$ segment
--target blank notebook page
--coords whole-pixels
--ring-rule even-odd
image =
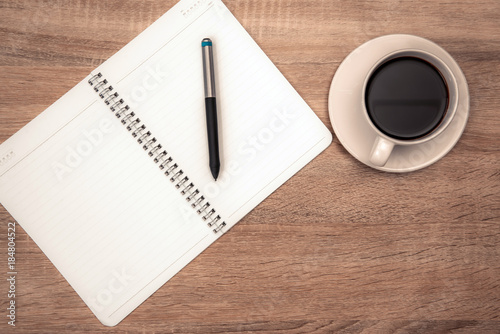
[[[164,43],[151,55],[144,54],[145,60],[135,67],[124,61],[124,68],[133,67],[132,71],[111,83],[154,135],[163,145],[195,183],[222,217],[232,223],[236,222],[256,205],[243,207],[291,166],[308,153],[324,149],[331,141],[331,134],[222,3],[216,2],[206,10],[200,9],[182,31]],[[214,54],[219,122],[221,161],[221,171],[218,181],[214,182],[209,167],[205,113],[201,40],[206,37],[211,38],[214,44]],[[102,72],[106,77],[106,68],[102,67]]]
[[[196,215],[186,215],[188,204],[171,183],[147,157],[142,149],[99,99],[92,104],[15,166],[0,177],[0,189],[2,203],[18,221],[100,319],[104,321],[163,272],[172,267],[181,256],[205,239],[211,239],[213,234]],[[68,164],[75,167],[70,170],[57,168]]]

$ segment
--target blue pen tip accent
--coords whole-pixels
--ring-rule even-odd
[[[202,47],[208,46],[212,46],[212,41],[208,38],[206,38],[202,40]]]

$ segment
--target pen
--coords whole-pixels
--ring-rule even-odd
[[[203,68],[204,72],[205,101],[206,111],[207,133],[208,137],[209,161],[210,170],[215,180],[217,180],[220,169],[219,144],[218,139],[218,130],[217,113],[216,100],[215,83],[212,41],[208,38],[204,38],[202,42]]]

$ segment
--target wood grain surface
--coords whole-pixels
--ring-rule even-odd
[[[328,149],[249,214],[242,221],[146,301],[116,328],[103,327],[37,246],[18,225],[17,236],[17,328],[7,327],[7,223],[14,219],[0,207],[0,333],[218,333],[223,332],[290,333],[500,333],[500,79],[500,1],[459,0],[413,1],[261,0],[225,1],[227,6],[331,131],[327,107],[329,85],[340,62],[357,46],[377,36],[394,33],[408,33],[425,37],[441,45],[456,59],[467,77],[471,98],[470,119],[461,141],[445,158],[424,170],[402,175],[379,172],[362,165],[347,153],[336,138]],[[0,0],[0,143],[7,139],[173,6],[176,1],[88,0]]]

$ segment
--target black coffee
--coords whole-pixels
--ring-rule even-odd
[[[426,61],[413,57],[400,57],[388,61],[375,70],[368,82],[365,94],[365,101],[369,117],[375,126],[383,133],[393,138],[405,140],[416,139],[427,135],[439,126],[445,115],[448,107],[448,91],[446,83],[439,71],[432,65]]]

